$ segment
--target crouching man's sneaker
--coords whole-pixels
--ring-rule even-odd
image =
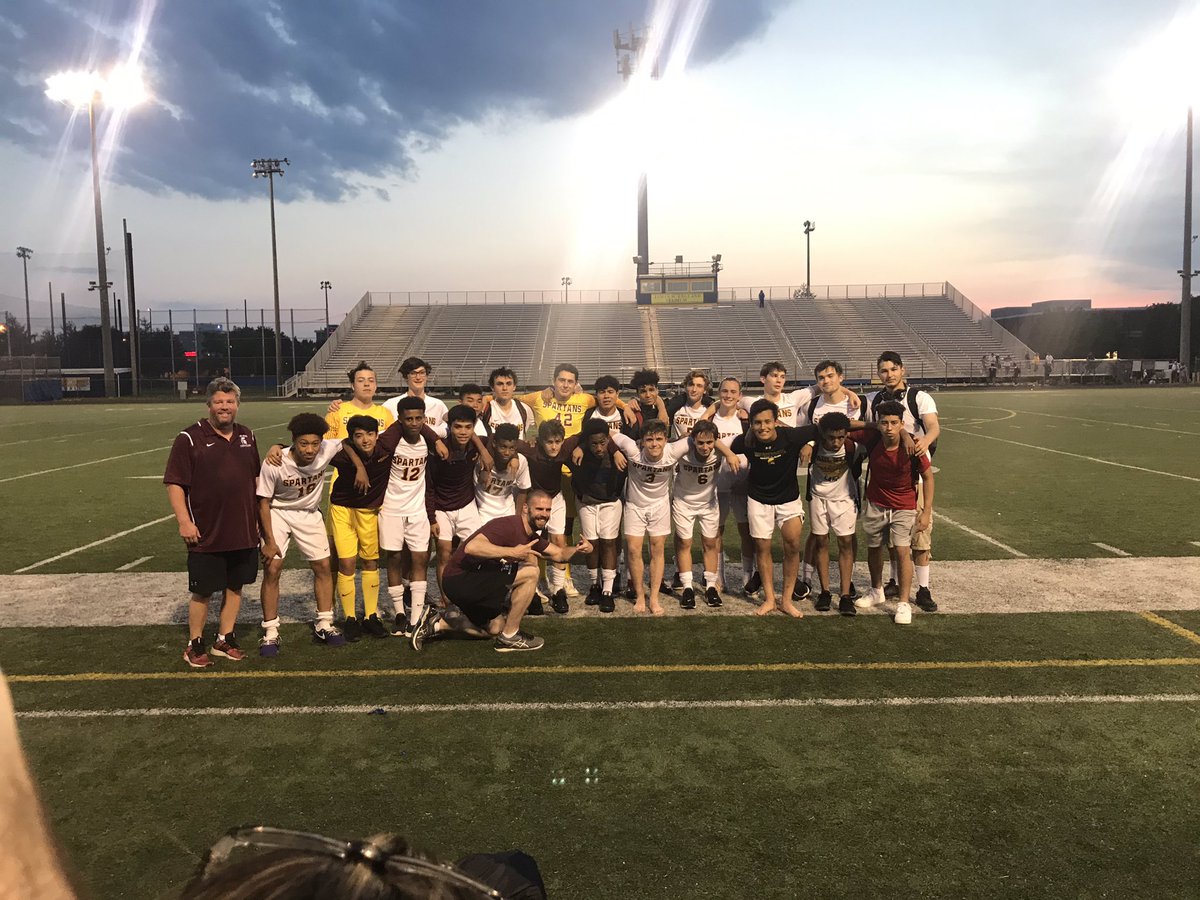
[[[192,668],[200,668],[211,667],[213,663],[206,651],[203,643],[201,639],[194,639],[187,644],[184,651],[183,656],[184,661]]]
[[[936,612],[938,608],[936,601],[932,597],[929,587],[919,587],[916,595],[915,602],[919,609],[925,612]]]
[[[236,661],[244,660],[245,654],[240,648],[237,643],[236,637],[232,631],[223,637],[218,636],[211,649],[211,654],[217,656]]]
[[[510,637],[506,636],[502,633],[496,636],[494,643],[494,647],[497,652],[510,652],[539,650],[544,644],[544,639],[518,630],[516,634]]]

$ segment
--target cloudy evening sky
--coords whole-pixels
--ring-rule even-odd
[[[813,281],[828,284],[949,280],[984,308],[1072,296],[1116,306],[1179,299],[1186,100],[1165,65],[1178,54],[1137,48],[1194,24],[1194,4],[1152,0],[928,0],[847,2],[791,0],[676,0],[669,2],[346,0],[163,2],[25,0],[0,12],[0,176],[6,213],[0,224],[0,306],[24,310],[18,244],[34,249],[29,276],[37,317],[51,280],[77,310],[89,305],[95,257],[86,119],[44,96],[44,78],[58,70],[139,59],[154,99],[123,116],[100,111],[105,224],[116,293],[124,295],[119,231],[124,217],[136,239],[139,306],[215,307],[270,304],[271,284],[267,184],[249,177],[251,158],[286,156],[293,162],[276,186],[283,306],[317,308],[321,279],[333,281],[333,311],[346,311],[366,290],[554,290],[565,274],[581,289],[631,288],[637,172],[649,172],[651,258],[724,256],[723,288],[803,283],[803,219],[813,219]],[[617,73],[611,31],[654,21],[664,47],[663,79],[626,88]],[[1179,58],[1196,58],[1195,31]]]

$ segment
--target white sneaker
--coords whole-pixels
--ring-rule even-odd
[[[857,609],[868,609],[880,604],[884,601],[881,594],[878,594],[872,589],[865,594],[855,599],[854,603]]]
[[[894,620],[895,624],[906,625],[912,624],[912,612],[911,605],[907,602],[901,602],[897,604]]]

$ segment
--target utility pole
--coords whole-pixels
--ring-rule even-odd
[[[32,346],[32,336],[28,282],[27,263],[28,259],[32,257],[33,251],[29,248],[21,246],[17,248],[17,256],[22,260],[24,275],[24,283],[26,314],[26,330],[27,342]]]
[[[140,396],[140,332],[137,314],[135,295],[133,249],[132,236],[127,227],[127,219],[122,220],[124,242],[128,311],[128,325],[132,391],[134,397]]]
[[[279,284],[273,181],[275,175],[284,176],[283,166],[290,165],[289,159],[261,158],[252,161],[252,178],[267,177],[269,184],[272,260],[275,328],[274,340],[276,380],[276,392],[282,386],[283,378]]]
[[[1192,231],[1193,179],[1193,109],[1190,105],[1187,112],[1184,210],[1183,267],[1179,272],[1182,278],[1179,362],[1185,376],[1190,379],[1192,375],[1191,332],[1191,287],[1192,277],[1197,274],[1192,267],[1192,243],[1194,239]]]

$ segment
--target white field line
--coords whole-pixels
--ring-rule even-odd
[[[160,452],[171,449],[169,445],[163,447],[159,447],[88,461],[70,465],[32,472],[0,479],[0,483],[4,483],[18,480],[101,463],[155,452]],[[287,425],[286,421],[263,426],[259,426],[261,430]]]
[[[1200,483],[1200,478],[1137,466],[1084,455],[1001,438],[990,435],[956,429],[947,427],[943,430],[965,435],[973,436],[1031,449],[1070,457],[1101,464]]]
[[[117,539],[138,531],[167,521],[174,518],[174,513],[167,515],[81,546],[71,549],[21,568],[14,570],[14,574],[24,573],[72,555]]]
[[[234,715],[259,716],[384,713],[409,715],[474,712],[493,713],[533,712],[620,711],[810,708],[894,708],[939,707],[1167,703],[1200,703],[1200,693],[1175,694],[1091,694],[919,697],[833,698],[796,698],[733,700],[673,700],[417,704],[409,706],[342,705],[239,707],[162,707],[106,709],[27,710],[15,713],[19,719],[78,719],[229,716]]]
[[[1109,552],[1118,557],[1131,557],[1132,554],[1107,544],[1099,542],[1092,542],[1093,546]]]
[[[146,427],[161,424],[166,424],[175,420],[169,419],[146,422],[141,422],[115,426],[106,426],[100,431],[91,431],[61,434],[56,433],[42,437],[0,443],[0,447],[11,446],[45,440],[58,439],[54,442],[61,442],[61,440],[77,436],[90,436],[100,434],[106,434],[111,431],[139,427]]]
[[[1017,558],[1029,558],[1026,554],[995,539],[960,523],[941,512],[934,510],[934,517],[945,522],[950,525],[956,527],[978,539],[986,543],[991,544]]]
[[[1200,541],[1192,541],[1191,544],[1192,545],[1197,547],[1200,548]]]
[[[1033,415],[1107,426],[1120,429],[1129,428],[1162,432],[1171,434],[1200,436],[1200,432],[1180,430],[1170,428],[1168,423],[1155,423],[1168,426],[1169,427],[1157,427],[1137,425],[1125,422],[1099,420],[1088,418],[1045,413],[1022,409],[1016,411],[1022,415]],[[1001,410],[1003,408],[987,407],[978,408]]]
[[[152,556],[143,556],[123,565],[117,567],[115,571],[127,571],[132,569],[144,562],[148,561],[154,557]]]
[[[162,481],[162,475],[142,475],[140,476],[126,476],[126,480],[155,480]]]

